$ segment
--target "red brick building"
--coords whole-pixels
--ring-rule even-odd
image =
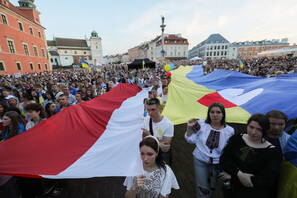
[[[35,9],[34,0],[19,0],[20,7],[15,6],[7,0],[0,0],[0,74],[24,73],[33,72],[39,72],[51,70],[47,54],[46,40],[44,32],[45,28],[41,25],[39,15],[40,13]]]

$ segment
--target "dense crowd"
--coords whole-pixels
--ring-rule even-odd
[[[297,72],[297,57],[287,58],[289,57],[281,57],[269,58],[263,57],[261,58],[257,58],[241,60],[233,59],[223,59],[207,60],[205,66],[205,73],[209,73],[217,69],[221,69],[237,71],[254,76],[269,77],[277,76],[282,74],[295,73]]]
[[[119,83],[127,83],[137,85],[141,87],[151,87],[145,106],[147,115],[143,132],[144,139],[140,144],[141,155],[143,160],[146,178],[150,178],[150,182],[154,183],[156,175],[161,183],[156,183],[154,187],[149,186],[143,176],[132,178],[128,177],[124,184],[127,188],[126,197],[167,197],[173,187],[178,190],[179,186],[171,169],[171,142],[174,135],[174,130],[172,122],[161,114],[162,108],[166,103],[170,78],[163,69],[164,64],[158,63],[155,69],[128,70],[127,66],[119,65],[105,66],[99,70],[89,72],[83,69],[69,70],[58,70],[51,72],[17,75],[0,76],[0,141],[4,141],[33,127],[46,119],[68,107],[91,99],[109,91]],[[193,119],[189,121],[185,135],[186,142],[197,145],[193,153],[197,192],[197,197],[203,197],[207,198],[211,196],[216,185],[217,177],[229,188],[224,191],[226,197],[259,197],[264,198],[274,196],[283,152],[290,135],[283,133],[287,117],[282,112],[274,111],[265,115],[253,115],[248,122],[245,134],[237,134],[232,127],[228,126],[225,122],[226,113],[224,107],[220,103],[215,103],[209,107],[206,120],[199,120]],[[269,77],[287,73],[297,72],[297,58],[279,58],[262,58],[246,60],[242,63],[237,60],[230,60],[224,59],[220,60],[174,61],[175,66],[203,64],[205,74],[217,69],[224,69],[233,70],[257,76]],[[17,198],[21,190],[23,198],[37,196],[49,190],[43,186],[35,179],[17,179],[13,176],[0,176],[0,192],[6,190],[8,197]],[[266,168],[265,161],[272,162]],[[265,173],[260,171],[265,169]]]

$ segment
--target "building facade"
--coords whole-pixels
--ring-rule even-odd
[[[168,59],[186,59],[188,56],[188,49],[189,43],[187,39],[182,37],[181,34],[165,34],[164,37],[164,44],[165,58]],[[162,38],[160,37],[156,42],[156,46],[154,51],[155,55],[154,59],[155,58],[159,59],[162,58],[162,53],[161,55],[162,47]]]
[[[232,59],[236,58],[247,59],[257,57],[258,54],[264,51],[273,50],[284,48],[289,46],[288,38],[284,38],[280,40],[279,39],[267,40],[255,41],[235,42],[230,45],[229,57],[228,58]]]
[[[76,65],[80,64],[80,59],[82,59],[93,65],[99,65],[103,63],[102,48],[101,38],[99,37],[97,32],[93,31],[89,39],[82,39],[60,38],[56,38],[47,41],[48,50],[50,54],[50,61],[53,66],[67,66]]]
[[[225,58],[228,56],[228,52],[230,44],[228,40],[225,39],[222,35],[218,34],[211,34],[208,38],[197,45],[190,50],[189,49],[189,53],[188,58],[190,59],[198,57],[204,59],[208,58],[213,59],[218,59]]]
[[[47,51],[46,40],[44,32],[45,28],[41,24],[39,16],[41,14],[37,11],[33,0],[19,0],[19,7],[15,6],[7,0],[0,0],[0,74],[27,73],[37,72],[50,71],[51,67],[48,60]]]
[[[172,59],[176,60],[181,59],[186,59],[188,56],[188,48],[189,44],[187,39],[182,37],[181,34],[164,34],[164,52],[165,50],[164,58],[168,59]],[[139,45],[128,50],[129,60],[132,61],[136,59],[139,59],[148,58],[152,60],[158,59],[162,59],[162,38],[161,36],[157,36],[156,38],[150,41],[147,41]]]

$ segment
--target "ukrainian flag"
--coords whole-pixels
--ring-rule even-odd
[[[289,139],[285,148],[284,153],[285,158],[288,160],[283,163],[280,181],[279,184],[279,189],[278,198],[293,198],[297,197],[297,132],[295,132]]]
[[[91,70],[89,63],[82,59],[80,59],[80,61],[82,68],[84,68],[88,70],[88,71],[92,71]]]
[[[243,68],[244,66],[244,64],[242,60],[240,60],[239,63],[240,68]]]
[[[44,103],[44,99],[41,93],[39,95],[39,102],[42,106]]]
[[[297,74],[288,74],[270,78],[262,78],[228,70],[217,70],[207,75],[204,75],[202,66],[182,66],[177,69],[172,71],[171,82],[169,85],[169,90],[167,102],[163,114],[171,120],[175,124],[180,124],[185,123],[192,118],[205,118],[206,116],[208,107],[215,102],[220,102],[226,107],[226,118],[228,122],[237,123],[245,123],[250,116],[256,113],[266,113],[271,110],[279,110],[287,114],[289,119],[296,118],[297,107],[296,103],[297,93],[296,89],[297,85]]]

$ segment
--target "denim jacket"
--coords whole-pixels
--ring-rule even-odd
[[[283,131],[282,136],[279,137],[280,145],[281,145],[282,153],[284,153],[284,149],[286,145],[288,140],[290,137],[290,135],[285,132],[284,133]]]
[[[9,138],[9,128],[7,127],[6,126],[0,136],[0,141],[4,141]],[[25,130],[25,125],[21,123],[18,123],[18,127],[19,129],[17,133],[18,134],[19,134],[23,133],[26,129]]]

